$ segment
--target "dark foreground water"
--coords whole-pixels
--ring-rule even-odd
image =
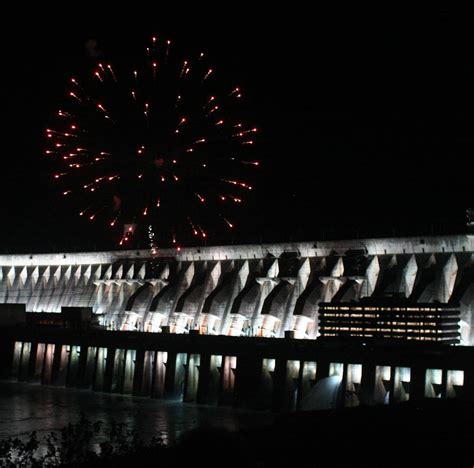
[[[219,407],[185,404],[178,401],[169,401],[93,392],[85,390],[70,389],[13,382],[0,382],[0,439],[10,436],[22,436],[35,430],[40,438],[71,423],[77,423],[82,412],[92,422],[100,420],[107,422],[113,420],[127,424],[127,428],[138,430],[143,440],[147,441],[154,437],[162,437],[167,444],[173,444],[183,432],[202,425],[211,425],[233,429],[261,426],[272,421],[274,417],[271,413],[256,412]]]

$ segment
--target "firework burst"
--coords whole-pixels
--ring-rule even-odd
[[[106,61],[99,62],[81,78],[77,76],[70,78],[64,105],[57,111],[54,122],[46,131],[46,156],[55,159],[57,166],[52,179],[59,185],[62,194],[75,200],[79,215],[90,222],[100,222],[109,229],[117,229],[119,245],[127,245],[142,225],[142,234],[147,235],[151,250],[156,252],[158,245],[178,247],[194,238],[205,240],[220,228],[234,230],[233,210],[244,202],[252,189],[252,171],[260,164],[255,159],[253,145],[259,129],[245,122],[241,107],[243,92],[239,86],[227,86],[219,81],[219,70],[208,62],[207,55],[200,51],[186,56],[174,53],[172,41],[152,37],[140,58],[134,57],[133,63]]]

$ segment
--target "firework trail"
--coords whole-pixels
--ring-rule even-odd
[[[208,62],[207,54],[202,52],[179,54],[174,42],[155,35],[131,64],[124,59],[107,61],[103,58],[81,78],[78,74],[68,80],[65,102],[55,114],[54,122],[46,129],[45,155],[55,160],[57,167],[53,177],[63,195],[72,198],[78,207],[78,213],[90,222],[102,222],[107,229],[117,230],[118,244],[125,246],[140,233],[147,236],[151,251],[156,254],[159,245],[179,247],[184,243],[199,239],[203,242],[217,229],[234,230],[233,210],[244,202],[252,188],[252,170],[259,166],[253,147],[258,128],[242,120],[241,104],[243,93],[241,88],[220,82],[218,69]]]

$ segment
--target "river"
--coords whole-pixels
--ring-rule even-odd
[[[263,425],[271,422],[274,418],[273,414],[266,412],[258,412],[221,407],[187,404],[178,401],[160,400],[66,388],[44,386],[34,384],[1,381],[0,386],[0,440],[10,436],[23,436],[34,430],[40,439],[52,431],[59,430],[68,424],[78,422],[82,412],[91,423],[100,420],[107,423],[113,420],[126,424],[127,428],[137,430],[146,442],[153,437],[161,437],[166,444],[173,444],[182,433],[203,425],[219,426],[232,430]]]

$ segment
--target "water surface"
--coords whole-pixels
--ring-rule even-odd
[[[23,436],[32,431],[37,431],[38,437],[42,438],[52,431],[59,430],[69,423],[77,423],[82,412],[92,422],[100,420],[108,422],[113,419],[126,424],[128,428],[138,430],[144,440],[160,436],[168,444],[173,444],[183,432],[202,425],[213,425],[227,428],[231,430],[263,425],[272,421],[274,417],[271,413],[248,411],[222,407],[195,405],[190,403],[184,404],[179,401],[160,400],[66,388],[42,386],[38,384],[32,384],[2,381],[0,385],[0,439],[10,436]]]

